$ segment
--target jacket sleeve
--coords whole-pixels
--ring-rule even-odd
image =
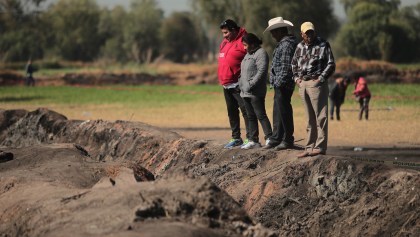
[[[324,57],[326,61],[326,65],[324,69],[321,73],[320,78],[319,78],[321,82],[325,81],[334,73],[336,65],[335,64],[335,60],[329,43],[327,41],[326,44],[324,51]]]
[[[289,45],[285,46],[282,46],[278,47],[274,56],[276,60],[273,60],[272,70],[270,74],[270,81],[271,81],[273,85],[280,87],[285,84],[287,83],[288,76],[290,75],[289,73],[292,66],[292,58],[294,53],[293,49],[294,48]]]
[[[266,75],[268,68],[268,54],[263,50],[262,50],[256,54],[256,62],[257,72],[252,78],[250,81],[250,86],[251,88],[255,86],[260,80],[266,80],[265,76],[263,75]]]
[[[295,51],[293,55],[293,57],[291,63],[292,71],[293,75],[293,79],[295,82],[300,78],[299,73],[300,75],[298,64],[298,58],[301,52],[301,50],[298,44],[298,46]]]
[[[353,93],[357,96],[362,92],[365,90],[366,85],[366,81],[362,80],[364,79],[359,79],[357,83],[355,91]]]
[[[337,96],[338,91],[338,87],[337,83],[334,83],[334,85],[333,83],[329,92],[329,94],[330,98],[335,99]]]

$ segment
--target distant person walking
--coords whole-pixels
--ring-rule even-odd
[[[242,38],[246,33],[246,29],[239,27],[232,19],[227,19],[220,24],[220,28],[224,38],[220,45],[220,49],[218,61],[218,76],[219,82],[223,87],[224,94],[230,125],[232,132],[232,139],[223,147],[228,149],[245,144],[241,137],[239,109],[241,110],[245,124],[247,133],[245,143],[247,143],[249,136],[249,123],[244,101],[240,95],[240,91],[238,79],[241,73],[241,63],[246,53],[246,51],[242,43]]]
[[[363,76],[357,73],[353,76],[355,83],[355,89],[353,93],[356,97],[356,99],[359,103],[360,107],[359,112],[359,120],[362,120],[363,114],[364,112],[365,114],[365,119],[368,120],[369,114],[369,104],[371,96],[370,90],[368,88],[367,82]]]
[[[267,88],[268,65],[269,61],[267,52],[261,47],[262,42],[255,34],[249,33],[242,36],[242,42],[247,52],[241,64],[241,75],[239,79],[239,86],[241,90],[241,96],[244,100],[245,106],[247,113],[249,124],[249,142],[241,146],[242,149],[250,149],[258,147],[261,147],[259,140],[259,133],[258,120],[260,123],[265,135],[266,141],[272,134],[272,130],[271,125],[266,113],[265,106],[265,100]]]
[[[301,35],[303,39],[298,45],[292,60],[292,70],[296,83],[299,87],[299,93],[302,99],[308,119],[307,132],[308,136],[304,152],[298,155],[298,157],[315,156],[321,154],[326,154],[328,137],[328,86],[327,79],[335,72],[335,63],[332,51],[328,42],[316,36],[315,27],[311,22],[306,22],[301,25]]]
[[[347,76],[342,77],[340,74],[336,75],[336,79],[331,83],[329,92],[330,110],[330,119],[333,120],[334,118],[334,109],[336,113],[336,120],[340,122],[340,110],[341,106],[344,102],[347,88],[350,81],[350,78]]]
[[[264,149],[269,149],[275,147],[275,150],[281,150],[294,147],[294,130],[293,111],[291,103],[291,99],[295,85],[293,78],[291,63],[296,48],[297,42],[296,37],[288,33],[288,27],[292,27],[294,25],[289,21],[285,20],[281,17],[277,17],[269,20],[268,25],[264,32],[269,31],[277,43],[273,53],[273,59],[270,72],[270,84],[274,89],[273,118],[273,135],[269,138],[269,142],[265,145]]]
[[[34,68],[33,67],[32,62],[33,61],[29,60],[26,65],[25,69],[26,75],[26,80],[25,84],[28,86],[33,86],[35,85],[35,81],[33,77]]]

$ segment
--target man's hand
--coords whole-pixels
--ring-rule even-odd
[[[302,79],[297,79],[296,82],[297,85],[300,89],[300,85],[302,81]]]

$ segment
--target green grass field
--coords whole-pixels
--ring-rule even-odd
[[[198,85],[194,86],[120,86],[98,87],[72,87],[68,86],[50,87],[0,87],[0,101],[2,105],[7,104],[37,105],[62,104],[82,105],[119,104],[131,107],[135,107],[140,106],[144,107],[167,106],[171,107],[176,104],[187,104],[201,102],[206,102],[210,103],[215,99],[219,98],[222,92],[221,86],[216,85]],[[373,84],[369,86],[373,96],[371,103],[371,107],[382,106],[420,106],[420,85],[414,84]],[[351,93],[353,88],[349,87],[347,91],[346,103],[357,105],[353,99]],[[293,103],[300,102],[296,88]],[[273,92],[269,89],[269,94]]]
[[[190,103],[194,103],[200,101],[211,101],[211,97],[215,96],[215,93],[220,92],[220,88],[215,86],[137,86],[131,87],[127,86],[95,87],[72,87],[68,86],[48,87],[25,87],[19,86],[17,87],[0,87],[0,101],[2,104],[43,105],[55,104],[70,105],[81,105],[120,104],[131,107],[144,106],[144,107],[167,106],[171,107],[175,104]]]

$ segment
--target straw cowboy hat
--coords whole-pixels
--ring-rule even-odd
[[[265,29],[263,33],[265,33],[267,31],[271,31],[271,30],[283,27],[293,26],[293,25],[290,21],[286,20],[285,20],[281,17],[275,17],[277,18],[273,18],[268,21],[268,27]]]

